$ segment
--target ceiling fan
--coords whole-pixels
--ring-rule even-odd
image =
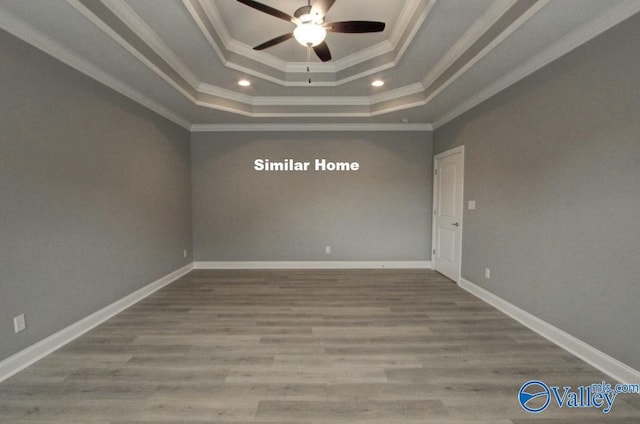
[[[257,10],[283,20],[293,23],[297,26],[293,32],[287,33],[272,39],[254,47],[254,50],[262,50],[274,46],[295,37],[300,44],[314,50],[319,59],[324,62],[331,60],[331,53],[325,39],[327,32],[344,33],[370,33],[383,31],[385,27],[385,22],[367,21],[348,21],[325,23],[325,15],[337,0],[317,0],[311,6],[311,0],[307,0],[307,5],[297,9],[292,16],[279,10],[252,0],[236,0],[239,2]]]

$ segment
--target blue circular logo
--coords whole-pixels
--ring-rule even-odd
[[[532,380],[525,383],[519,390],[518,399],[522,408],[531,413],[538,413],[544,411],[549,405],[551,398],[551,393],[549,387],[543,382],[535,380]]]

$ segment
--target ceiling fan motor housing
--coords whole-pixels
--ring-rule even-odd
[[[303,23],[324,24],[324,17],[320,15],[316,10],[315,14],[312,10],[312,6],[308,5],[309,6],[304,6],[299,8],[294,12],[294,16],[298,19]]]

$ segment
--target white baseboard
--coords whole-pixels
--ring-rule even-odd
[[[189,264],[161,278],[84,318],[25,349],[0,362],[0,383],[65,345],[102,323],[153,293],[171,283],[189,272],[193,269],[193,264]]]
[[[431,269],[432,266],[431,261],[385,261],[381,262],[375,261],[274,261],[267,261],[263,262],[255,261],[234,261],[230,262],[194,262],[194,269],[380,269],[384,268],[395,269]]]
[[[471,282],[461,277],[458,285],[465,290],[499,310],[555,344],[621,383],[628,384],[640,384],[640,372],[554,326],[527,312]]]

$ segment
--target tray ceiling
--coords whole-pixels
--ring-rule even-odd
[[[193,130],[217,130],[285,128],[383,128],[430,129],[445,122],[640,10],[639,0],[400,0],[379,3],[363,0],[337,0],[326,17],[328,21],[367,20],[387,22],[384,32],[367,34],[329,33],[326,38],[334,59],[323,63],[313,55],[308,62],[306,48],[292,39],[260,52],[251,47],[293,30],[294,25],[231,0],[57,0],[46,1],[0,0],[0,27],[183,126]],[[265,4],[289,14],[307,3],[303,0],[262,0]],[[385,82],[383,88],[370,85],[376,78]],[[242,78],[252,83],[248,88],[237,85]]]

